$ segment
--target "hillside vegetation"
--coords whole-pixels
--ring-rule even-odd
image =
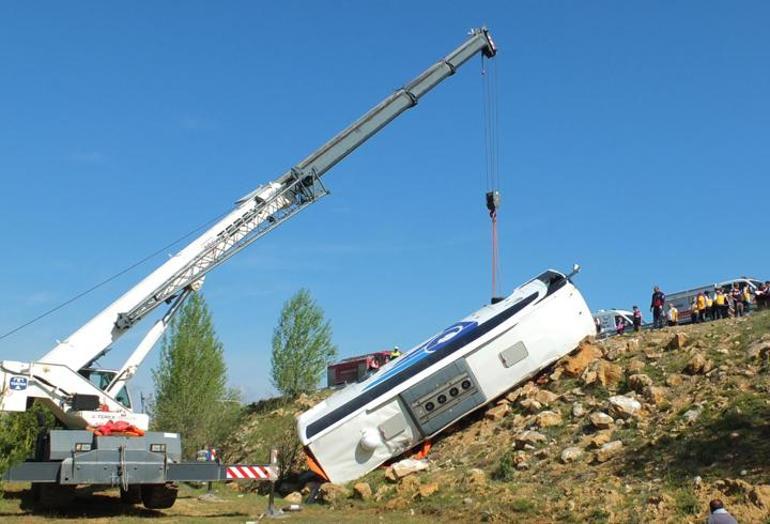
[[[426,470],[399,478],[392,468],[382,468],[347,486],[322,485],[320,500],[332,511],[367,514],[393,512],[448,521],[597,522],[703,522],[708,501],[719,496],[740,522],[770,522],[770,465],[770,311],[746,317],[627,335],[598,342],[588,342],[533,380],[514,389],[483,410],[454,425],[433,443]],[[318,399],[302,398],[300,403],[262,404],[245,419],[243,429],[229,446],[232,458],[261,460],[286,428],[293,426],[293,416]],[[283,485],[283,493],[294,490],[308,492],[314,487],[296,475]]]

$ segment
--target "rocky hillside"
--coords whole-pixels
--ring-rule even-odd
[[[350,486],[322,485],[321,498],[332,511],[402,512],[422,521],[426,518],[449,521],[596,522],[703,522],[709,499],[719,496],[740,522],[770,522],[770,311],[746,318],[725,320],[700,325],[667,329],[583,344],[578,350],[532,381],[514,389],[485,410],[458,423],[435,442],[427,460],[382,468]],[[271,416],[290,420],[299,407],[288,404],[272,410],[253,413],[240,437],[243,449],[263,445],[269,438],[259,433]]]

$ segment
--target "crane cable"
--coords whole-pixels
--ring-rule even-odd
[[[492,298],[500,296],[500,267],[497,222],[497,216],[500,203],[499,154],[498,111],[497,80],[496,62],[488,62],[482,54],[481,61],[482,95],[485,161],[486,195],[486,204],[491,221],[491,258]]]

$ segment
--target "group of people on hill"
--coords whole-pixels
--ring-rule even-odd
[[[770,281],[766,281],[754,290],[748,285],[740,286],[737,282],[727,290],[719,288],[712,292],[705,290],[698,293],[690,300],[689,311],[691,324],[733,317],[741,317],[748,313],[753,305],[759,309],[770,307]],[[672,326],[678,325],[680,320],[679,315],[680,313],[674,304],[666,304],[666,295],[656,286],[653,291],[651,299],[650,310],[653,314],[653,328],[661,328],[665,325]],[[635,318],[639,308],[634,305],[634,312]]]

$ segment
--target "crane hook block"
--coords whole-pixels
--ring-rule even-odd
[[[497,210],[500,205],[500,191],[491,191],[486,193],[486,204],[489,211],[490,216],[496,215]]]

